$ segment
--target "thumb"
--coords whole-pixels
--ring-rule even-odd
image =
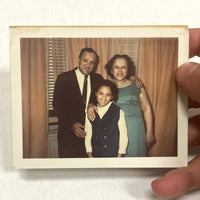
[[[187,94],[189,96],[194,100],[198,102],[200,102],[200,64],[194,63],[185,63],[179,68],[178,69],[176,73],[176,79],[178,84]]]
[[[177,169],[173,170],[168,173],[163,177],[155,180],[152,183],[152,189],[156,195],[157,196],[163,198],[172,198],[177,197],[187,192],[187,191],[200,188],[200,174],[199,170],[200,160],[200,154],[193,159],[193,160],[189,162],[188,167],[184,167]]]

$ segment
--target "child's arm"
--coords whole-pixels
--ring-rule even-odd
[[[88,157],[92,157],[92,148],[91,144],[92,132],[92,126],[90,122],[86,116],[85,129],[86,135],[85,140],[85,144],[86,152],[88,153]]]
[[[121,154],[126,154],[126,152],[128,144],[128,136],[126,123],[125,116],[124,112],[121,109],[120,112],[120,117],[118,122],[119,132],[119,144],[118,157],[120,157],[123,155]]]

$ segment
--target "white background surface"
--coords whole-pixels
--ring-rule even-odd
[[[51,170],[12,170],[11,139],[11,120],[10,97],[10,77],[9,54],[9,26],[26,25],[188,25],[190,28],[195,27],[200,27],[200,0],[141,0],[136,1],[132,0],[58,0],[17,0],[0,0],[0,65],[0,92],[1,96],[0,115],[0,196],[3,200],[11,199],[30,200],[36,199],[41,200],[61,199],[78,200],[94,200],[92,199],[110,200],[114,199],[121,200],[142,199],[140,200],[157,199],[152,193],[150,184],[152,180],[164,174],[169,169],[81,169],[71,170],[67,169]],[[200,199],[200,191],[195,191],[178,199],[185,200],[196,199]],[[191,151],[192,155],[200,151],[197,147]]]

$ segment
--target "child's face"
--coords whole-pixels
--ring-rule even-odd
[[[102,107],[107,105],[112,99],[113,98],[112,93],[110,87],[105,86],[101,86],[96,93],[96,97],[98,104],[99,107]]]

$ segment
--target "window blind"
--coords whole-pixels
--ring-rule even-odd
[[[49,72],[48,76],[49,78],[49,98],[48,96],[49,111],[51,111],[53,110],[52,101],[53,103],[54,86],[58,75],[63,72],[67,71],[68,57],[67,58],[66,43],[66,39],[62,38],[52,38],[54,39],[49,39],[48,50],[48,54]]]
[[[116,54],[126,54],[130,57],[131,57],[134,63],[135,63],[136,69],[136,75],[139,76],[140,76],[139,60],[139,56],[140,40],[139,38],[110,38],[109,41],[109,59],[113,57]]]

